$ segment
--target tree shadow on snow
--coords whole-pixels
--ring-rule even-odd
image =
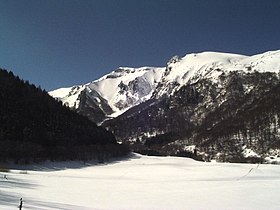
[[[20,196],[18,195],[12,195],[8,193],[6,193],[1,190],[0,191],[0,209],[2,205],[3,206],[12,206],[10,207],[14,206],[14,209],[17,209],[18,204],[19,206],[19,202]]]
[[[2,174],[0,174],[0,208],[1,210],[1,206],[7,206],[14,207],[14,209],[18,209],[16,208],[18,207],[20,198],[24,197],[25,196],[19,193],[13,193],[9,192],[9,189],[13,189],[13,192],[21,191],[21,189],[33,189],[40,185],[27,182],[22,180],[22,179],[14,177],[16,175],[12,174],[8,174],[7,177],[8,178],[4,178]]]
[[[67,210],[80,209],[78,210],[86,209],[79,206],[70,205],[68,204],[64,204],[52,202],[42,201],[38,200],[30,199],[27,197],[21,196],[17,194],[18,195],[11,195],[11,194],[0,191],[0,209],[5,209],[9,207],[9,208],[18,209],[19,201],[20,203],[20,198],[23,197],[23,209],[33,209],[31,210],[38,209],[42,210],[49,209],[47,210],[52,209]]]
[[[129,155],[123,157],[115,158],[112,159],[108,162],[102,163],[106,165],[111,165],[120,163],[126,161],[131,161],[136,159],[140,159],[141,157],[142,156],[136,153],[132,153],[128,154]]]
[[[11,170],[41,171],[56,171],[68,169],[79,169],[94,166],[98,166],[116,164],[120,163],[124,161],[130,161],[134,159],[138,159],[142,157],[141,156],[135,153],[131,153],[126,156],[117,158],[111,158],[110,160],[101,162],[99,161],[94,160],[88,161],[45,161],[45,162],[26,165],[19,165],[11,163],[8,165]]]
[[[1,178],[0,179],[0,189],[9,188],[17,188],[32,189],[37,187],[39,185],[35,184],[29,183],[18,178],[15,178],[15,177],[11,175],[10,177],[8,174],[7,178],[8,177],[7,179]],[[0,177],[2,177],[1,174]]]

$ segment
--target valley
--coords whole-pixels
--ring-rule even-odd
[[[279,208],[280,202],[278,198],[280,191],[280,168],[276,165],[239,164],[219,163],[214,162],[208,163],[195,161],[189,158],[144,156],[137,154],[133,154],[126,159],[118,159],[108,164],[97,165],[93,162],[48,162],[26,166],[18,166],[12,167],[9,173],[0,172],[0,209],[10,210],[16,209],[21,196],[24,201],[23,209],[56,210],[54,209],[69,210],[77,209],[81,210],[122,209],[167,209],[211,209],[215,210],[230,209],[265,209],[270,210]],[[7,180],[3,179],[3,175],[7,175]]]

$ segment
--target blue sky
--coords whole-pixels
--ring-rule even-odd
[[[43,89],[50,90],[62,87],[85,83],[96,79],[120,66],[138,67],[143,66],[164,66],[172,55],[183,55],[194,52],[211,51],[229,52],[250,55],[261,53],[266,51],[280,49],[280,1],[276,0],[0,0],[0,67],[11,70],[22,78],[42,87]]]

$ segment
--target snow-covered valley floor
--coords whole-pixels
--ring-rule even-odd
[[[48,209],[71,210],[110,209],[124,209],[128,210],[139,209],[160,209],[232,209],[280,209],[280,165],[264,165],[217,163],[208,163],[198,162],[190,159],[174,157],[150,157],[134,154],[131,158],[107,164],[99,165],[85,164],[78,162],[56,163],[49,162],[39,165],[35,165],[20,169],[13,169],[8,173],[0,172],[0,210],[18,209],[19,199],[23,198],[23,209],[42,210]]]

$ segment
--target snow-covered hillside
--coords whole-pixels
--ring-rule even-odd
[[[112,110],[112,113],[105,113],[111,115],[108,117],[115,117],[121,114],[130,108],[143,102],[151,98],[152,94],[153,93],[158,82],[161,78],[164,68],[147,67],[137,68],[121,67],[116,70],[106,75],[99,79],[84,85],[70,87],[68,88],[62,88],[49,92],[50,95],[60,100],[65,104],[76,109],[79,107],[81,91],[85,90],[88,94],[89,98],[100,106],[100,101],[105,101],[109,106]],[[94,94],[90,93],[94,92]]]
[[[63,104],[72,108],[77,109],[79,106],[80,99],[79,98],[80,93],[85,89],[85,85],[78,85],[80,86],[76,86],[65,88],[60,88],[54,91],[49,92],[50,95],[55,98],[61,101],[62,101]]]
[[[44,164],[31,166],[21,169],[12,170],[8,173],[0,172],[0,209],[10,210],[17,209],[19,199],[23,198],[23,209],[58,210],[56,209],[71,210],[76,209],[80,210],[107,209],[146,209],[177,209],[224,210],[222,209],[234,210],[263,209],[268,210],[279,209],[280,203],[279,197],[280,189],[280,168],[276,165],[238,164],[197,162],[191,159],[171,157],[151,157],[135,155],[128,160],[118,161],[105,165],[93,165],[76,162],[60,163],[48,162]]]
[[[75,109],[85,109],[80,107],[81,98],[81,93],[84,92],[86,96],[84,99],[88,107],[96,106],[93,110],[99,109],[105,117],[117,117],[129,109],[151,98],[159,98],[165,95],[169,96],[179,89],[187,83],[194,83],[201,79],[208,79],[215,82],[219,76],[230,71],[241,71],[250,73],[255,71],[262,72],[274,72],[279,73],[280,67],[280,50],[252,56],[247,56],[229,53],[209,52],[196,53],[188,54],[182,58],[175,56],[169,61],[165,67],[148,67],[136,68],[122,67],[108,74],[97,80],[84,85],[58,89],[50,92],[50,95],[60,100],[65,104]],[[90,115],[89,110],[85,115]]]
[[[181,58],[177,56],[173,57],[168,63],[165,71],[160,83],[161,88],[156,90],[159,92],[157,93],[158,97],[167,94],[171,95],[180,88],[187,83],[194,83],[202,79],[207,79],[216,82],[218,77],[222,74],[232,71],[255,72],[253,71],[264,72],[273,72],[280,73],[280,50],[278,51],[273,51],[249,57],[247,56],[235,54],[214,52],[209,52],[195,53],[189,54]]]

